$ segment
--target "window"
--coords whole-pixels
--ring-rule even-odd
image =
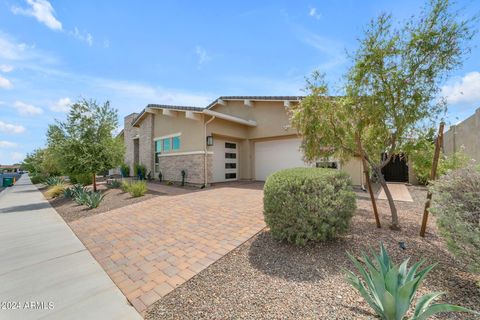
[[[166,152],[170,152],[171,146],[171,138],[164,138],[166,139],[162,139],[163,145],[163,151]]]
[[[172,138],[172,150],[179,150],[180,148],[180,137],[178,136]]]
[[[236,179],[236,173],[226,173],[225,175],[225,179]]]
[[[236,159],[236,153],[225,153],[225,158],[228,159]]]
[[[225,169],[236,169],[236,163],[225,163]]]
[[[155,140],[155,171],[157,172],[159,171],[160,155],[164,153],[168,153],[172,151],[176,151],[180,149],[180,136],[173,136],[175,137],[171,137]]]
[[[232,143],[226,142],[225,144],[225,148],[234,149],[236,149],[236,143]]]
[[[338,169],[338,163],[335,161],[322,161],[320,162],[316,162],[316,167],[319,168],[325,168],[334,169]]]

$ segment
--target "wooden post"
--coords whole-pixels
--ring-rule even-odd
[[[439,128],[438,135],[435,141],[435,148],[433,161],[431,170],[430,179],[432,181],[436,179],[437,174],[437,170],[440,153],[441,148],[443,143],[443,138],[444,122],[441,122]],[[425,205],[422,222],[420,233],[420,237],[425,237],[425,235],[428,219],[430,204],[431,204],[432,194],[429,190],[427,194],[427,199]]]
[[[92,178],[93,186],[93,191],[95,192],[97,191],[96,184],[96,174],[94,173]]]

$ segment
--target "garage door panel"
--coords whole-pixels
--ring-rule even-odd
[[[257,142],[255,144],[255,176],[256,180],[264,181],[271,174],[277,171],[289,168],[300,167],[305,167],[310,166],[303,161],[303,155],[300,149],[301,141],[300,139],[283,139],[285,140],[280,140]]]

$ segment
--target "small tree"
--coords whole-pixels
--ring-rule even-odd
[[[87,100],[83,99],[72,105],[66,121],[62,122],[57,121],[57,124],[50,126],[48,132],[48,139],[49,147],[53,149],[60,160],[61,165],[65,172],[69,174],[77,174],[88,173],[92,174],[92,181],[94,190],[96,191],[96,181],[95,177],[98,172],[104,171],[120,165],[123,161],[124,149],[122,141],[114,137],[113,132],[118,127],[118,117],[116,109],[111,108],[108,101],[102,105],[98,105],[95,100]]]
[[[24,170],[27,170],[33,175],[55,176],[61,174],[61,170],[59,162],[52,149],[46,148],[40,148],[35,150],[31,153],[26,156],[23,162],[22,166]]]
[[[450,71],[461,64],[466,42],[473,37],[469,21],[458,21],[458,13],[452,12],[448,0],[432,0],[418,19],[414,18],[399,28],[392,27],[392,16],[383,14],[371,22],[353,57],[353,65],[347,74],[343,88],[345,96],[341,98],[333,98],[329,96],[328,87],[320,73],[316,71],[307,82],[307,96],[298,107],[293,108],[292,122],[303,137],[303,147],[306,160],[312,161],[321,157],[332,155],[344,160],[356,155],[360,156],[377,175],[388,199],[392,218],[391,229],[400,228],[396,207],[381,171],[397,153],[409,133],[428,120],[434,120],[445,108],[444,101],[436,99],[440,89],[440,81],[444,80]]]

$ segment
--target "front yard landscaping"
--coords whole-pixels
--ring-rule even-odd
[[[323,243],[309,243],[304,248],[273,239],[267,228],[245,243],[151,306],[146,315],[146,319],[307,319],[372,319],[377,317],[357,292],[347,282],[343,268],[354,270],[353,264],[346,255],[346,250],[357,256],[370,245],[377,251],[380,242],[383,242],[393,260],[398,264],[409,256],[411,263],[426,257],[426,264],[439,263],[428,276],[419,291],[421,295],[434,291],[443,291],[447,294],[437,301],[460,305],[475,310],[480,310],[479,276],[472,273],[448,251],[436,228],[434,215],[430,219],[425,240],[418,235],[427,188],[410,186],[409,190],[415,202],[397,202],[402,226],[401,231],[394,232],[386,227],[376,229],[368,194],[357,190],[357,211],[352,220],[350,232],[335,241]],[[479,319],[475,315],[463,313],[445,313],[437,315],[437,319]],[[388,204],[386,200],[377,200],[384,226],[388,225]],[[404,242],[406,249],[401,249],[398,242]]]
[[[98,192],[99,192],[104,196],[98,207],[90,209],[83,205],[78,204],[71,199],[61,196],[53,198],[48,197],[48,191],[45,187],[41,189],[45,196],[58,213],[67,223],[83,218],[95,215],[126,206],[143,201],[162,195],[160,192],[148,190],[143,196],[135,197],[119,188],[108,188],[101,185]]]

